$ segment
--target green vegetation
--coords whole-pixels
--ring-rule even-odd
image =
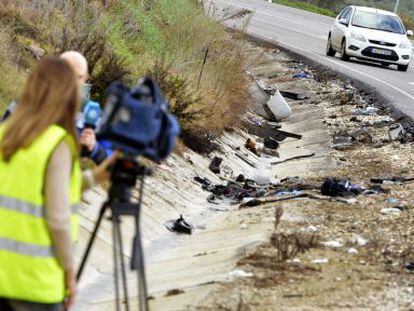
[[[204,15],[203,7],[198,0],[114,0],[110,1],[76,0],[30,0],[2,0],[0,4],[0,69],[2,73],[0,80],[0,114],[11,99],[18,97],[25,77],[40,56],[33,51],[41,50],[43,55],[56,55],[66,50],[78,50],[86,56],[90,65],[93,97],[102,102],[105,88],[115,80],[122,80],[130,85],[136,82],[141,75],[150,74],[159,81],[182,125],[184,141],[191,145],[191,140],[187,137],[202,137],[219,132],[227,126],[233,126],[238,114],[247,106],[248,98],[245,87],[246,83],[242,68],[241,45],[239,41],[225,32],[221,26]],[[206,65],[202,63],[208,49]],[[202,69],[203,73],[199,86],[198,81]]]
[[[273,0],[273,3],[275,3],[288,6],[319,14],[334,17],[338,14],[337,13],[331,10],[306,2],[299,1],[283,0]]]

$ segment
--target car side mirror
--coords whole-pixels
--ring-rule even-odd
[[[345,19],[343,18],[339,20],[339,23],[343,25],[348,26],[348,21]]]
[[[414,34],[413,30],[407,30],[407,36],[413,36]]]

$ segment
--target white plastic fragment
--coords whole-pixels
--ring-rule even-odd
[[[278,90],[275,93],[269,100],[266,104],[269,109],[272,113],[277,121],[280,121],[289,117],[292,115],[292,111],[290,107],[284,98],[280,93]]]
[[[244,271],[244,270],[243,270],[238,269],[234,270],[228,273],[229,276],[232,277],[236,277],[234,278],[239,277],[241,278],[246,277],[253,277],[253,273]]]
[[[359,246],[364,246],[369,242],[366,239],[359,235],[358,234],[356,241]]]
[[[310,232],[317,232],[318,230],[318,228],[316,226],[310,225],[305,229],[305,231]]]
[[[322,259],[316,259],[312,261],[312,263],[317,264],[325,264],[329,262],[329,259],[325,258],[320,258]]]
[[[349,248],[348,253],[351,254],[358,254],[358,250],[354,248]]]
[[[241,230],[247,230],[248,229],[248,225],[246,224],[241,224],[240,227]]]
[[[400,215],[402,211],[400,209],[396,208],[385,208],[381,209],[381,214],[386,215]]]
[[[343,244],[341,242],[337,241],[329,241],[325,242],[322,242],[321,244],[327,247],[334,248],[339,248],[343,246]]]

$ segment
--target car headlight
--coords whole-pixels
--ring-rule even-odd
[[[351,33],[351,38],[359,41],[366,42],[366,38],[363,35],[352,32]]]
[[[403,41],[399,46],[399,48],[406,49],[408,49],[412,47],[412,46],[411,42],[407,41]]]

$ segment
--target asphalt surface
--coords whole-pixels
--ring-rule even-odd
[[[335,58],[325,56],[327,36],[333,23],[333,18],[267,2],[263,0],[212,0],[218,9],[230,5],[236,8],[245,8],[254,12],[246,29],[248,34],[267,40],[275,42],[280,46],[330,68],[347,76],[352,79],[360,81],[375,89],[395,108],[409,117],[414,119],[414,59],[412,62],[408,72],[398,72],[396,66],[385,67],[353,59],[349,62],[340,61],[338,54]]]

